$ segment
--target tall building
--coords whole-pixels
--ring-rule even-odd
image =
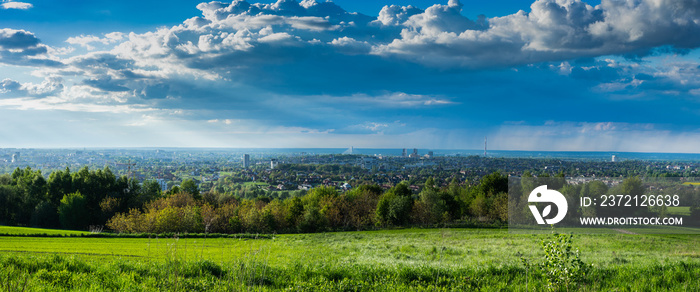
[[[20,152],[15,152],[12,156],[12,163],[16,163],[19,162],[20,156]]]
[[[615,162],[616,160],[616,155],[612,155],[611,162]]]
[[[485,137],[484,140],[484,155],[486,158],[487,154],[487,137]]]
[[[278,163],[277,159],[271,159],[270,166],[271,169],[275,169],[278,165]]]
[[[243,167],[247,169],[248,167],[249,169],[250,163],[250,155],[248,154],[244,154],[243,159]]]
[[[402,157],[406,157],[407,156],[407,152],[406,148],[403,148]]]

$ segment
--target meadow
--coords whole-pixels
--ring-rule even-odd
[[[539,291],[546,288],[546,277],[522,263],[522,259],[535,263],[542,261],[545,255],[539,243],[552,235],[511,234],[505,229],[404,229],[373,231],[277,235],[271,239],[200,238],[154,238],[0,237],[0,291],[120,290],[249,291],[287,290],[294,291],[460,291],[477,289],[487,291]],[[691,291],[700,289],[700,235],[685,235],[586,234],[573,236],[573,247],[580,250],[581,260],[592,267],[571,289],[586,291],[608,290],[629,291]]]

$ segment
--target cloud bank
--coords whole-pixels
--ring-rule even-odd
[[[700,2],[679,0],[604,0],[596,7],[579,0],[537,0],[528,10],[505,16],[467,18],[463,13],[468,7],[456,0],[422,9],[414,6],[386,5],[374,16],[347,11],[333,2],[280,0],[269,5],[238,0],[228,3],[214,1],[197,4],[200,14],[178,24],[142,33],[112,32],[100,35],[82,34],[67,37],[64,44],[45,45],[33,32],[14,28],[0,29],[0,65],[32,68],[33,83],[9,75],[0,84],[0,99],[32,100],[24,107],[45,108],[50,106],[76,109],[112,107],[135,113],[154,110],[146,119],[126,123],[133,126],[178,118],[192,121],[224,133],[245,132],[244,127],[271,133],[282,127],[316,135],[368,134],[410,135],[440,128],[453,137],[481,128],[494,132],[502,131],[504,121],[526,119],[529,100],[542,103],[559,122],[570,117],[572,123],[620,122],[618,111],[606,107],[621,100],[641,111],[651,111],[657,103],[644,105],[643,101],[664,98],[694,101],[700,93],[699,63],[691,57],[700,44]],[[700,126],[694,121],[700,113],[693,105],[680,108],[690,117],[683,120],[687,127]],[[586,121],[587,112],[564,113],[574,103],[597,115]],[[654,123],[675,115],[666,110],[660,119],[637,120],[633,123]],[[2,6],[24,9],[21,2],[4,2]],[[450,137],[451,145],[467,142]],[[22,101],[7,101],[5,105],[16,105]],[[228,123],[206,121],[239,121]]]

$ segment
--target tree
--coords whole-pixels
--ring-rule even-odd
[[[499,193],[508,193],[508,177],[496,172],[490,174],[483,177],[478,187],[478,191],[482,193],[487,196],[493,196]]]
[[[89,225],[88,220],[90,215],[87,209],[87,200],[78,192],[74,193],[68,194],[61,199],[58,209],[59,219],[63,228],[70,229],[84,229]]]
[[[349,202],[349,208],[348,213],[350,224],[354,229],[359,230],[365,227],[373,225],[375,217],[375,209],[382,192],[381,186],[373,185],[363,185],[346,193],[346,198]]]
[[[430,186],[426,182],[426,186],[419,195],[421,204],[422,203],[425,208],[426,214],[425,220],[428,222],[421,222],[424,223],[430,224],[439,223],[442,219],[443,213],[447,211],[446,203],[438,192],[435,188]]]
[[[470,210],[472,215],[479,217],[484,217],[488,216],[489,213],[490,201],[486,196],[484,193],[479,193],[472,201],[470,205]]]
[[[404,181],[403,181],[392,188],[387,191],[387,193],[392,193],[398,196],[405,197],[411,197],[413,193],[412,192],[409,187],[409,186],[408,182]]]
[[[199,190],[196,183],[191,179],[186,179],[188,180],[183,181],[180,186],[180,191],[190,194],[196,199],[201,199],[200,191]]]
[[[288,201],[288,211],[285,219],[288,225],[293,226],[297,226],[301,216],[304,214],[304,206],[301,199],[299,197],[295,197]]]
[[[411,197],[401,196],[397,196],[391,200],[389,205],[388,216],[389,222],[394,225],[402,225],[408,222],[409,217],[413,206],[413,200]]]
[[[51,228],[59,227],[59,222],[57,207],[48,201],[41,201],[35,208],[31,218],[31,225],[36,227]]]
[[[375,214],[376,214],[377,223],[383,225],[400,225],[405,223],[408,221],[413,205],[413,198],[406,196],[400,196],[388,190],[379,200],[377,205]]]
[[[642,181],[639,177],[631,177],[626,179],[618,186],[609,190],[609,195],[617,195],[628,196],[632,198],[638,197],[641,201],[645,191]],[[649,211],[647,206],[627,206],[623,208],[611,208],[599,207],[597,210],[599,216],[618,216],[622,215],[629,216],[643,216],[648,215]],[[607,204],[609,205],[611,200],[609,200]]]
[[[159,184],[154,180],[146,180],[140,188],[136,195],[129,199],[129,208],[143,208],[144,205],[161,197],[161,189]]]
[[[690,214],[691,222],[700,222],[700,204],[696,203],[692,206],[690,208]]]
[[[435,182],[433,177],[429,177],[426,181],[424,185],[424,190],[435,191],[437,191],[438,188],[436,187]]]
[[[72,188],[72,178],[70,173],[70,169],[66,167],[65,171],[60,171],[60,170],[52,172],[50,176],[47,184],[48,186],[47,199],[51,202],[56,205],[60,204],[60,200],[62,199],[64,195],[70,193],[74,191]]]
[[[15,186],[9,185],[0,185],[0,223],[5,224],[9,224],[16,223],[17,214],[20,210],[21,206],[20,205],[19,189]]]

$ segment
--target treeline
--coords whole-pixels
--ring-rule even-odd
[[[116,176],[108,167],[94,171],[85,167],[74,173],[69,169],[51,172],[47,180],[39,170],[17,168],[10,174],[0,175],[0,224],[85,230],[90,226],[106,225],[118,232],[204,232],[227,233],[308,232],[330,230],[355,230],[416,224],[425,225],[453,222],[474,217],[481,220],[507,221],[507,177],[497,173],[486,176],[478,184],[466,185],[454,178],[450,184],[440,187],[432,178],[428,179],[420,192],[412,192],[407,181],[385,191],[377,185],[363,185],[343,193],[332,187],[318,187],[307,192],[295,193],[289,198],[243,198],[215,192],[200,193],[195,183],[191,179],[164,193],[155,181],[138,182],[125,176]]]
[[[107,223],[108,227],[118,232],[157,232],[269,233],[312,232],[339,230],[360,230],[386,226],[429,225],[448,223],[470,218],[485,221],[507,221],[507,199],[508,178],[498,173],[483,177],[478,184],[464,186],[454,179],[447,187],[439,188],[431,177],[418,194],[413,193],[406,182],[400,183],[386,191],[375,185],[363,185],[343,193],[332,187],[318,187],[311,190],[305,195],[284,200],[262,197],[250,199],[204,194],[200,200],[188,192],[175,193],[146,204],[142,210],[134,208],[127,212],[117,214]]]
[[[7,225],[18,225],[53,228],[60,227],[71,229],[86,229],[91,225],[104,225],[108,219],[118,213],[141,208],[147,203],[161,197],[160,186],[154,181],[147,181],[141,184],[136,180],[130,179],[125,176],[116,177],[108,167],[101,170],[91,171],[85,167],[76,172],[71,172],[69,167],[62,171],[53,171],[47,180],[40,171],[29,168],[22,169],[18,168],[11,174],[0,175],[0,224]]]

